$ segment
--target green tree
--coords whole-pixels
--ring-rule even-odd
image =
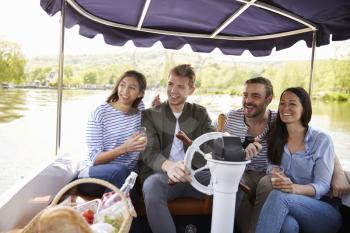
[[[83,76],[84,84],[96,84],[97,80],[97,72],[95,71],[91,71],[93,70],[85,72]]]
[[[7,41],[0,40],[0,81],[5,82],[9,82],[20,83],[24,82],[25,78],[25,76],[24,69],[26,64],[26,60],[23,54],[19,45],[15,43]]]
[[[75,83],[75,79],[73,75],[74,74],[72,66],[68,65],[69,66],[64,67],[64,72],[63,70],[64,77],[63,75],[64,81],[64,85],[69,87],[70,86],[71,86],[77,83]]]
[[[50,67],[36,67],[35,69],[30,72],[29,72],[28,76],[28,80],[26,80],[31,82],[35,81],[39,81],[43,86],[46,82],[46,80],[49,75],[52,71],[52,68]]]

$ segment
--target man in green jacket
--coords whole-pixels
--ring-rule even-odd
[[[154,108],[145,110],[142,117],[142,126],[147,127],[147,133],[148,143],[146,148],[141,157],[139,177],[143,183],[143,193],[148,221],[153,233],[176,233],[175,225],[167,205],[168,200],[174,199],[178,197],[204,197],[204,195],[197,191],[190,185],[191,179],[190,172],[184,164],[184,158],[187,147],[175,136],[180,129],[187,134],[191,139],[195,139],[205,133],[215,131],[210,118],[205,108],[199,105],[186,102],[188,96],[192,95],[195,89],[195,73],[190,65],[180,65],[175,67],[170,71],[167,86],[167,101]],[[203,166],[205,160],[199,156],[193,162],[193,166],[198,167]],[[168,185],[169,181],[176,185]]]

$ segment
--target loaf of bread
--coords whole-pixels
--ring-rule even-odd
[[[84,233],[92,233],[90,226],[77,211],[70,207],[62,206],[54,206],[56,207],[49,208],[42,213],[38,219],[37,230],[38,233],[61,233],[65,232]]]

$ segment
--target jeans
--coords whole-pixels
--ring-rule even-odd
[[[95,178],[104,180],[114,185],[119,188],[123,185],[130,172],[127,166],[119,164],[102,164],[98,165],[92,166],[88,168],[88,176],[81,176],[81,174],[79,174],[78,178]],[[88,184],[86,185],[81,185],[81,187],[79,187],[80,191],[84,193],[86,195],[92,195],[99,196],[106,192],[112,191],[100,185],[92,184]]]
[[[178,183],[172,186],[168,185],[168,176],[163,173],[155,173],[147,178],[143,184],[143,193],[145,205],[147,216],[148,221],[153,233],[176,233],[176,228],[170,212],[168,206],[168,201],[173,200],[179,197],[188,197],[203,198],[207,195],[201,193],[194,188],[188,183]]]
[[[293,233],[291,232],[298,233],[300,230],[304,233],[331,233],[336,232],[340,227],[342,222],[340,213],[334,207],[327,203],[307,196],[281,192],[278,190],[273,190],[269,195],[260,213],[260,214],[256,229],[256,233]]]

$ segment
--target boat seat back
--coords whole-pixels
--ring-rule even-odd
[[[2,195],[0,199],[0,216],[7,216],[0,219],[0,229],[5,232],[15,228],[23,228],[32,218],[34,216],[43,209],[48,206],[58,191],[73,179],[77,173],[77,163],[71,159],[69,154],[65,154],[60,156],[55,157],[49,162],[44,165],[15,186],[14,186]]]

